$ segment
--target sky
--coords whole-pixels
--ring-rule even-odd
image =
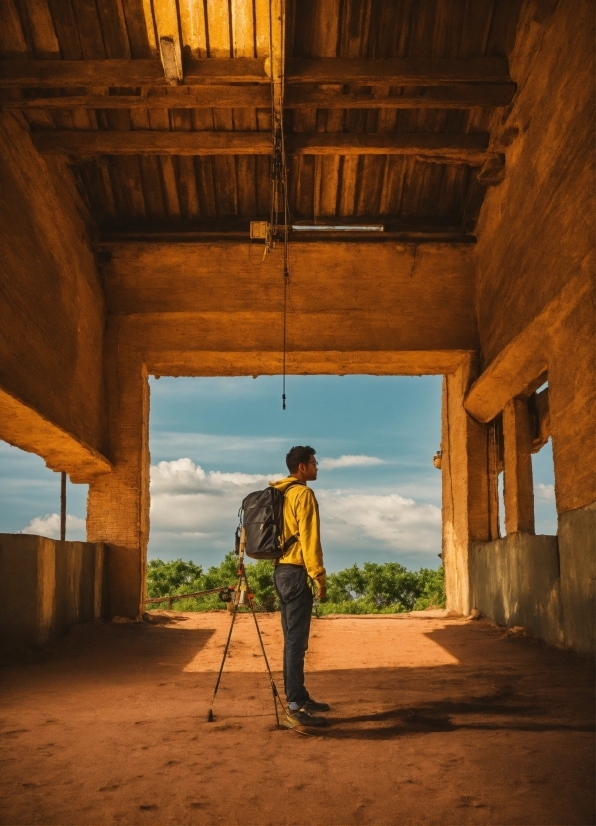
[[[440,566],[441,538],[441,473],[432,465],[432,456],[440,445],[441,377],[290,376],[287,381],[288,410],[282,411],[280,377],[172,378],[150,379],[151,521],[149,558],[192,560],[205,568],[218,564],[232,547],[238,509],[247,493],[265,487],[269,480],[287,475],[284,456],[295,443],[314,446],[320,464],[318,480],[312,484],[320,505],[324,559],[328,571],[336,571],[355,563],[396,561],[413,570]],[[0,442],[0,532],[22,532],[58,537],[60,476],[47,469],[41,459]],[[556,533],[551,443],[533,457],[537,533]],[[67,539],[83,539],[87,486],[67,483]]]

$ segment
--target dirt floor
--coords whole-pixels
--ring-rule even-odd
[[[568,653],[552,650],[483,623],[449,618],[440,612],[395,616],[313,619],[307,685],[313,697],[330,702],[329,727],[320,736],[308,737],[275,728],[272,699],[251,616],[241,615],[234,631],[232,652],[214,708],[215,722],[207,723],[207,712],[229,622],[226,613],[184,614],[160,612],[151,624],[98,623],[78,626],[43,652],[24,656],[1,669],[0,742],[1,746],[0,817],[1,824],[300,824],[558,824],[594,824],[594,681],[590,662]],[[278,614],[259,618],[273,667],[279,670],[281,643]]]

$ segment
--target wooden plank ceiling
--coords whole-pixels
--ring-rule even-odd
[[[105,238],[210,234],[247,238],[249,220],[267,219],[270,207],[271,87],[267,71],[270,43],[270,0],[0,0],[0,104],[27,120],[39,151],[66,155],[93,218]],[[491,153],[490,118],[494,109],[510,104],[515,88],[508,75],[507,55],[514,37],[519,3],[515,0],[286,0],[286,23],[284,124],[287,138],[291,219],[304,222],[383,222],[387,238],[406,236],[460,240],[472,237],[484,190],[476,175]],[[183,76],[178,85],[168,85],[159,56],[160,36],[172,37],[171,65]]]

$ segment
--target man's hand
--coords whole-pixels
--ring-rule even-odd
[[[317,594],[318,599],[322,602],[326,599],[326,584],[324,583],[317,582],[318,593]]]

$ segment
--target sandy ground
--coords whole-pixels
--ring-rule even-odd
[[[101,623],[78,626],[52,646],[5,666],[0,673],[1,824],[13,824],[322,824],[594,824],[594,681],[590,662],[504,633],[486,623],[447,618],[440,612],[395,617],[327,618],[313,621],[307,685],[313,697],[331,702],[328,730],[311,738],[275,728],[272,699],[251,616],[241,615],[234,632],[232,652],[214,708],[215,722],[207,723],[207,712],[229,622],[226,613],[182,614],[160,612],[155,623],[123,624]],[[279,670],[281,646],[278,614],[259,618],[273,667]]]

